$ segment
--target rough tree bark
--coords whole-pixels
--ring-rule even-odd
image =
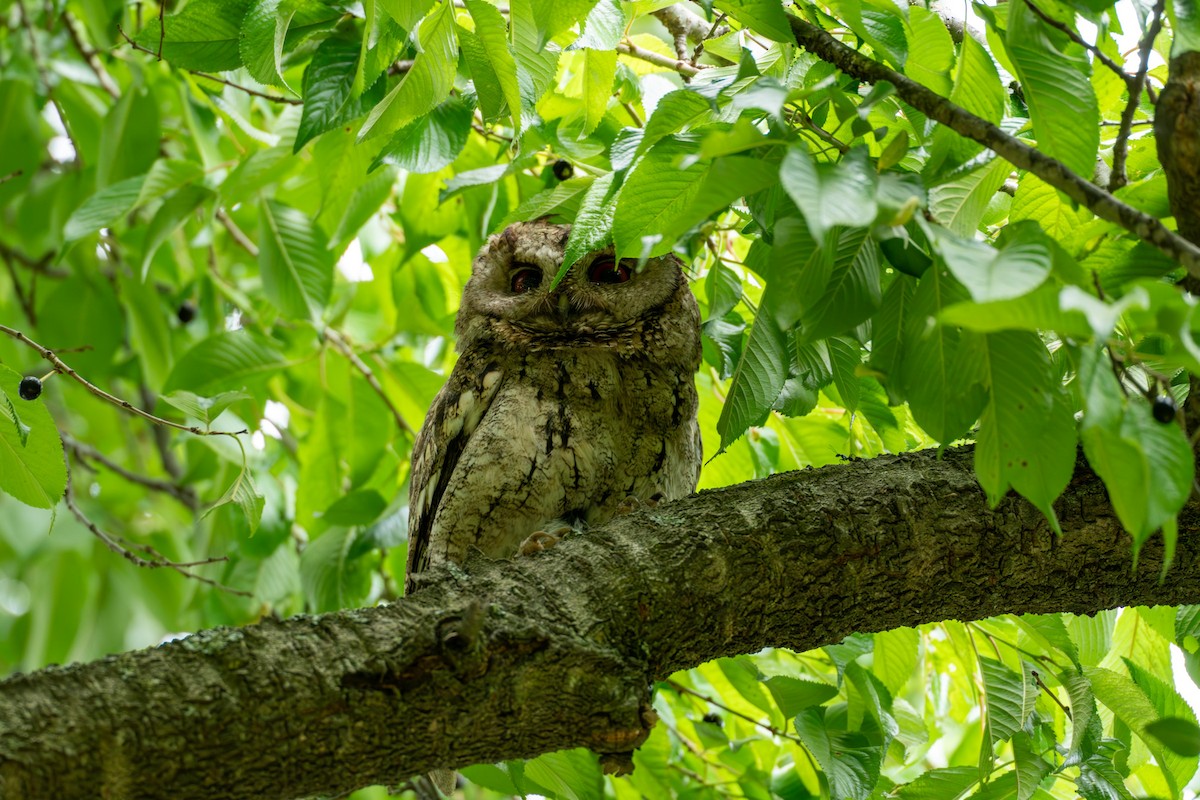
[[[713,658],[780,646],[801,650],[838,641],[848,634],[953,618],[968,620],[1008,612],[1092,612],[1121,605],[1200,603],[1200,515],[1194,505],[1184,510],[1174,565],[1163,582],[1157,542],[1144,548],[1135,574],[1129,547],[1098,478],[1081,463],[1056,509],[1066,535],[1056,540],[1037,511],[1013,495],[991,510],[972,472],[970,448],[937,457],[930,451],[786,474],[699,495],[622,518],[535,557],[444,569],[412,597],[394,605],[203,632],[184,640],[83,665],[50,668],[0,682],[0,798],[291,798],[398,781],[430,769],[532,756],[555,749],[584,746],[621,758],[645,736],[652,681]]]

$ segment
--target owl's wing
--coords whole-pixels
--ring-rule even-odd
[[[412,575],[425,569],[429,563],[434,522],[444,494],[465,447],[489,408],[503,380],[503,372],[487,356],[464,354],[456,364],[449,379],[435,398],[413,446],[409,499],[409,537],[406,576],[406,594],[412,587]]]

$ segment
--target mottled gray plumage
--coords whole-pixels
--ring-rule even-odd
[[[616,262],[608,250],[582,257],[552,293],[548,288],[561,263],[569,227],[540,222],[516,223],[490,239],[475,260],[455,326],[461,356],[429,412],[414,445],[410,491],[408,587],[414,574],[443,561],[461,563],[473,547],[493,558],[512,556],[531,533],[560,525],[598,525],[610,519],[626,499],[677,498],[694,491],[702,463],[694,375],[701,357],[698,308],[674,256],[651,259],[639,273],[631,261]]]

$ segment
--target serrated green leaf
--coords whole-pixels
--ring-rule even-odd
[[[355,76],[362,50],[357,43],[333,37],[325,40],[317,48],[304,74],[302,89],[304,104],[292,151],[297,153],[310,141],[319,135],[366,114],[368,110],[382,99],[385,82],[377,79],[368,90],[356,98],[354,94]]]
[[[545,789],[552,791],[555,796],[569,800],[601,800],[604,795],[604,780],[596,754],[583,748],[546,754],[525,763],[523,775]]]
[[[1036,687],[1030,679],[1012,670],[999,661],[982,656],[978,659],[986,695],[987,721],[989,741],[993,748],[999,743],[1007,741],[1018,731],[1022,729],[1033,710],[1037,691]]]
[[[868,162],[866,148],[855,148],[837,164],[817,163],[801,144],[790,147],[781,164],[779,178],[784,189],[804,215],[815,240],[824,244],[826,231],[835,226],[863,227],[872,224],[878,211],[875,201],[876,175]]]
[[[319,323],[331,291],[334,262],[320,229],[303,213],[272,200],[264,200],[259,207],[261,232],[259,262],[265,295],[281,312],[290,317]]]
[[[773,676],[763,682],[782,713],[787,717],[791,718],[807,708],[821,704],[838,695],[837,687],[824,683],[783,676]]]
[[[379,6],[395,20],[405,31],[412,31],[425,16],[434,3],[434,0],[377,0]]]
[[[265,499],[258,492],[255,486],[249,469],[243,467],[222,496],[212,503],[202,516],[206,517],[221,506],[231,503],[236,504],[246,520],[251,534],[256,532],[260,523],[265,503]]]
[[[66,487],[67,474],[62,445],[57,428],[44,402],[20,400],[18,416],[12,415],[10,403],[0,404],[0,442],[0,488],[22,503],[38,508],[53,508],[58,502]],[[19,397],[18,387],[23,376],[0,363],[0,389],[6,397]]]
[[[617,55],[616,50],[585,50],[583,70],[583,126],[578,138],[585,138],[593,133],[600,123],[604,116],[613,93],[613,83],[616,75]]]
[[[746,28],[750,28],[778,42],[793,43],[795,39],[781,4],[772,0],[715,0],[711,6],[727,13]]]
[[[509,45],[507,24],[499,11],[493,6],[483,0],[467,0],[466,6],[475,24],[475,32],[482,50],[482,54],[497,82],[503,98],[507,103],[514,131],[519,133],[522,129],[522,100],[516,61]]]
[[[794,718],[795,729],[800,738],[821,767],[829,784],[831,796],[842,799],[867,800],[878,778],[883,749],[871,745],[862,733],[831,730],[826,726],[824,715],[819,708],[809,708]]]
[[[239,49],[240,25],[251,5],[251,0],[193,0],[179,13],[166,15],[163,21],[162,57],[174,66],[183,69],[212,72],[235,69],[243,65]],[[135,43],[157,54],[160,41],[160,27],[156,24],[147,24],[135,38]]]
[[[972,168],[958,172],[950,179],[931,188],[929,194],[929,208],[936,220],[952,232],[961,236],[973,236],[981,221],[989,203],[1013,170],[1007,161],[989,156],[977,164],[972,161]]]
[[[387,503],[377,491],[371,489],[355,490],[339,498],[325,510],[323,520],[330,525],[347,527],[367,525],[375,521],[386,509]]]
[[[397,167],[408,172],[422,174],[436,172],[451,163],[462,151],[470,134],[473,108],[460,98],[452,97],[426,114],[398,130],[372,163],[371,170],[383,164]]]
[[[421,23],[416,41],[418,52],[412,66],[405,74],[398,85],[372,108],[359,133],[360,140],[391,134],[415,118],[430,111],[450,95],[456,70],[458,47],[453,7],[452,3],[443,3]]]
[[[929,770],[911,782],[899,787],[896,796],[902,800],[955,800],[980,781],[980,773],[978,767],[950,767]]]
[[[831,235],[825,246],[836,246],[829,280],[819,298],[805,308],[802,317],[802,340],[808,342],[813,341],[849,330],[868,319],[881,306],[881,257],[878,244],[865,228],[851,228],[840,231],[836,239]]]
[[[163,401],[185,413],[189,416],[198,420],[207,427],[225,410],[231,405],[239,400],[250,399],[252,395],[240,390],[221,392],[211,397],[205,397],[186,390],[176,390],[160,397]]]
[[[669,139],[654,147],[633,170],[625,182],[613,216],[612,234],[618,257],[640,257],[644,254],[651,256],[668,252],[674,243],[661,234],[665,222],[676,218],[698,195],[711,162],[697,161],[684,168],[680,168],[680,159],[688,153],[684,146]]]
[[[932,243],[950,270],[978,302],[1005,300],[1023,295],[1040,285],[1049,273],[1051,266],[1050,252],[1042,242],[1033,235],[1011,238],[999,248],[969,239],[964,239],[933,228]]]
[[[760,306],[743,353],[734,372],[731,384],[717,424],[717,429],[721,436],[721,452],[740,437],[748,428],[765,422],[788,377],[787,341],[784,334],[775,324],[771,315]]]
[[[141,194],[146,175],[140,175],[109,186],[88,198],[68,219],[64,231],[64,239],[69,242],[82,238],[112,224],[135,207]]]
[[[353,529],[334,528],[325,532],[306,547],[300,558],[300,578],[309,607],[316,612],[325,612],[360,605],[366,598],[370,585],[370,571],[365,559],[352,556],[357,537]]]
[[[1051,504],[1065,488],[1074,470],[1076,434],[1072,411],[1044,345],[1036,335],[1028,332],[1002,332],[982,336],[978,353],[984,384],[989,390],[989,397],[981,416],[975,455],[976,473],[992,504],[996,505],[1011,486],[1043,512],[1056,530],[1058,526]]]
[[[1091,65],[1082,47],[1071,42],[1038,18],[1025,3],[1011,6],[1008,16],[1007,47],[1022,87],[1040,150],[1059,160],[1077,174],[1091,177],[1099,144],[1099,110],[1094,88],[1089,80]]]
[[[217,333],[198,343],[178,359],[163,389],[164,393],[184,389],[200,395],[214,395],[226,389],[240,389],[246,385],[265,380],[286,365],[285,359],[272,343],[245,331]]]
[[[600,50],[614,50],[624,33],[627,20],[621,3],[617,0],[599,0],[586,17],[581,35],[571,47],[576,48],[586,48]]]

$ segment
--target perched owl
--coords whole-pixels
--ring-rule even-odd
[[[490,239],[475,260],[455,322],[460,358],[429,412],[413,446],[407,588],[413,589],[413,575],[444,561],[461,563],[473,547],[493,558],[511,557],[532,535],[566,526],[579,529],[604,523],[630,502],[683,497],[695,489],[701,465],[701,443],[696,418],[698,400],[693,378],[701,357],[698,307],[674,256],[650,259],[639,272],[634,260],[616,260],[610,249],[582,257],[553,291],[549,287],[562,262],[569,227],[540,221],[514,224]]]

